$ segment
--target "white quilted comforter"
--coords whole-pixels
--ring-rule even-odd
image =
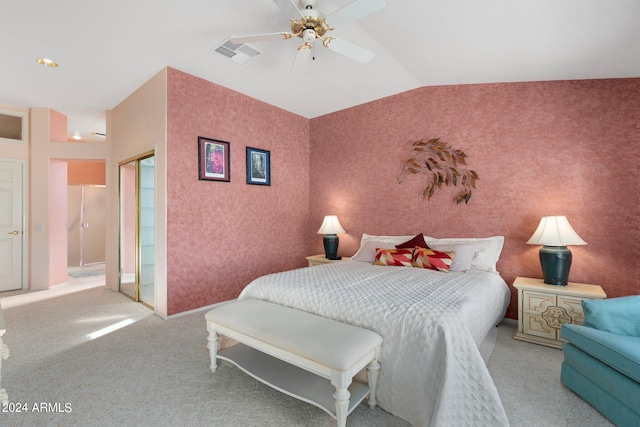
[[[477,347],[488,331],[503,317],[510,290],[498,274],[478,271],[442,273],[419,268],[374,266],[364,262],[344,261],[339,263],[304,268],[260,277],[248,285],[238,297],[260,299],[299,309],[377,332],[383,337],[380,378],[378,385],[378,400],[381,407],[415,426],[508,426],[508,421],[496,388]]]

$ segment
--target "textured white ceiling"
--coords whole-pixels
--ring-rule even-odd
[[[315,117],[422,86],[527,81],[640,77],[640,2],[636,0],[387,0],[386,8],[336,29],[332,34],[376,53],[374,60],[365,65],[316,45],[315,58],[301,77],[289,73],[300,39],[253,44],[264,53],[241,66],[209,51],[231,34],[242,35],[288,31],[288,19],[272,0],[63,0],[7,0],[0,3],[0,103],[23,107],[49,107],[68,115],[70,136],[79,132],[87,141],[91,132],[105,132],[105,110],[111,109],[164,67],[169,66],[232,89],[308,118]],[[351,2],[348,0],[318,0],[317,9],[327,14]],[[34,62],[39,57],[48,57],[61,64],[57,69],[48,69]]]

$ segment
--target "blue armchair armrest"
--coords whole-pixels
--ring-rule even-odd
[[[561,336],[566,340],[586,353],[617,370],[627,376],[640,383],[640,337],[627,336],[617,334],[588,327],[570,324],[564,324],[561,330]]]

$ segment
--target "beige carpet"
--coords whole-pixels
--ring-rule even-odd
[[[517,324],[511,321],[502,323],[499,327],[499,333],[496,345],[487,365],[497,387],[509,420],[512,427],[552,426],[557,427],[597,427],[614,425],[587,403],[560,382],[560,372],[564,354],[560,350],[516,340],[512,338]]]
[[[312,426],[335,426],[335,421],[320,409],[284,395],[251,378],[230,364],[222,362],[216,374],[209,372],[204,311],[168,320],[160,319],[143,306],[102,286],[104,276],[71,279],[69,284],[50,291],[2,293],[0,299],[7,329],[4,339],[10,350],[10,358],[3,363],[2,386],[8,391],[10,401],[26,411],[21,413],[0,413],[0,426]],[[499,391],[512,426],[611,426],[604,418],[559,382],[559,368],[562,357],[561,351],[512,340],[514,324],[501,324],[494,352],[488,365]],[[408,426],[405,422],[378,408],[371,410],[363,403],[350,415],[347,423],[349,427]],[[108,332],[104,329],[115,325],[121,328]]]

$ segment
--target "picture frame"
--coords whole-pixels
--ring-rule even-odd
[[[199,180],[230,182],[230,144],[229,142],[198,136],[198,162]]]
[[[270,154],[270,151],[250,147],[246,147],[247,175],[247,184],[256,185],[262,185],[271,186]]]

